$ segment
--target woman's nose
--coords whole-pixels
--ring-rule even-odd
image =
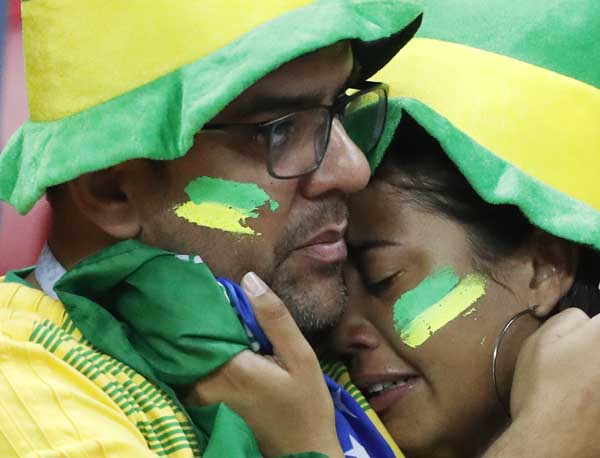
[[[381,344],[381,337],[375,326],[371,323],[362,315],[354,311],[350,311],[343,316],[335,331],[334,336],[334,345],[337,352],[346,355],[351,355],[363,351],[375,350]]]

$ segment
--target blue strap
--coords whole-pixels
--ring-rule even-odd
[[[273,354],[273,350],[272,345],[257,321],[252,308],[242,288],[234,282],[228,279],[221,277],[216,278],[224,287],[232,305],[235,309],[240,319],[246,330],[251,343],[256,342],[259,346],[252,345],[252,349],[256,352],[262,354]]]

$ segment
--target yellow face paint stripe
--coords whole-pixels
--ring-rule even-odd
[[[255,235],[255,231],[250,227],[246,226],[246,221],[249,216],[245,211],[219,203],[205,202],[198,204],[190,201],[179,206],[175,209],[175,214],[191,223],[204,227],[221,230],[227,232],[245,235]]]
[[[453,290],[436,304],[428,308],[420,314],[401,332],[400,336],[401,340],[409,346],[414,348],[422,344],[436,332],[453,320],[470,307],[480,298],[485,294],[486,278],[480,274],[470,274],[463,279]]]
[[[260,7],[253,1],[243,0],[120,0],[30,0],[22,4],[25,55],[30,56],[26,61],[28,94],[32,119],[36,121],[55,120],[79,112],[127,92],[212,53],[266,22],[294,9],[310,4],[314,0],[260,0]],[[219,33],[205,33],[217,29]]]
[[[548,70],[500,55],[466,46],[438,40],[419,38],[410,42],[394,61],[373,78],[389,82],[392,89],[391,97],[410,97],[427,104],[480,144],[533,177],[562,192],[600,210],[600,195],[597,184],[600,167],[600,89]]]

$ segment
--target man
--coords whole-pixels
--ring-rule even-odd
[[[208,1],[158,2],[62,2],[39,0],[22,4],[31,120],[13,138],[2,155],[0,195],[24,213],[48,187],[53,210],[53,228],[37,271],[10,275],[3,286],[6,309],[12,312],[3,323],[8,353],[18,354],[33,343],[35,366],[53,368],[43,377],[44,385],[17,355],[14,377],[27,381],[35,421],[8,421],[2,426],[6,455],[52,450],[80,454],[118,449],[121,457],[146,454],[219,456],[216,447],[228,445],[226,453],[237,456],[253,455],[253,438],[233,413],[220,406],[215,412],[186,413],[169,388],[193,383],[247,347],[246,338],[235,317],[213,281],[205,286],[209,264],[215,273],[237,280],[251,268],[280,288],[307,332],[326,326],[342,311],[340,263],[345,256],[345,194],[362,188],[370,174],[364,155],[350,139],[338,118],[372,99],[378,107],[385,107],[385,91],[374,86],[343,100],[337,97],[351,85],[359,85],[380,67],[410,38],[419,24],[419,8],[390,1],[268,1],[255,4]],[[128,315],[132,307],[116,310],[129,293],[106,304],[102,295],[122,291],[145,267],[153,272],[152,280],[135,293],[160,285],[152,306],[145,300],[143,313]],[[101,287],[98,256],[114,255],[118,249],[128,249],[127,260],[144,258],[137,264],[108,268],[112,287],[82,293],[80,289]],[[149,261],[174,262],[165,250],[202,257],[207,264],[181,263],[166,270],[173,280],[159,279]],[[193,288],[194,307],[184,316],[181,304],[169,308],[164,305],[184,288]],[[28,396],[8,383],[1,395],[12,414],[22,415],[14,403]],[[192,281],[172,288],[191,269],[203,269]],[[40,296],[21,282],[40,287],[47,294]],[[240,430],[233,438],[218,436],[228,430]],[[177,326],[168,325],[171,311],[177,314]],[[89,267],[94,280],[79,277]],[[28,316],[23,323],[12,320],[18,314]],[[31,310],[33,303],[45,303],[41,310]],[[143,244],[116,243],[131,238]],[[300,302],[306,288],[315,292]],[[76,372],[60,374],[65,364]],[[90,407],[100,401],[106,412]],[[375,144],[379,133],[374,129],[370,143]],[[211,323],[222,325],[217,337]],[[42,416],[53,420],[36,425]],[[77,401],[64,405],[65,396]]]
[[[253,269],[280,293],[301,329],[309,336],[333,324],[343,309],[343,283],[339,266],[345,257],[345,195],[365,187],[370,172],[365,158],[339,121],[367,103],[377,108],[384,99],[381,87],[361,85],[410,38],[418,24],[419,9],[392,1],[264,1],[250,8],[245,2],[223,8],[221,2],[117,2],[60,2],[33,0],[23,6],[32,120],[14,138],[0,158],[0,196],[25,212],[49,187],[55,222],[37,271],[12,274],[2,286],[4,364],[2,442],[3,457],[43,452],[95,456],[257,456],[252,436],[228,409],[185,411],[171,390],[210,373],[244,349],[238,329],[226,331],[234,349],[215,348],[222,339],[210,340],[196,328],[218,321],[224,312],[205,300],[171,326],[171,314],[179,314],[178,303],[167,302],[190,283],[179,280],[190,272],[163,250],[181,254],[190,265],[210,266],[213,272],[240,281],[244,273]],[[272,455],[317,449],[335,456],[339,451],[308,440],[304,450],[296,442]],[[381,125],[374,124],[369,139],[353,139],[367,150],[377,142]],[[350,98],[338,98],[351,85],[363,91]],[[148,279],[146,266],[169,262],[166,272],[153,267]],[[207,297],[219,301],[214,287],[206,285]],[[45,295],[21,283],[43,288]],[[194,372],[195,364],[213,361]],[[10,381],[23,380],[24,389]],[[58,292],[61,302],[50,299]]]

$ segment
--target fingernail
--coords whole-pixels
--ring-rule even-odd
[[[248,272],[242,279],[241,285],[244,290],[249,296],[256,297],[263,295],[267,291],[267,287],[265,283],[261,280],[259,276],[252,272]]]

